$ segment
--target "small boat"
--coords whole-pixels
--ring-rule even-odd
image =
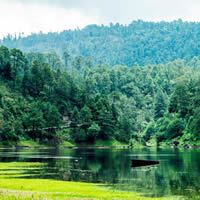
[[[155,165],[159,164],[159,161],[151,160],[139,160],[136,159],[132,160],[132,167],[139,167],[146,166]]]

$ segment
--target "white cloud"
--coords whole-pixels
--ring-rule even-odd
[[[81,28],[89,24],[98,23],[98,20],[94,17],[90,17],[83,14],[79,11],[75,9],[66,9],[59,7],[53,7],[45,4],[41,5],[37,4],[23,4],[19,2],[13,2],[15,3],[7,2],[0,3],[0,37],[7,35],[8,33],[12,34],[25,32],[25,35],[29,34],[33,32],[37,32],[41,31],[44,32],[57,31],[61,31],[65,29],[74,29],[78,27]]]
[[[148,21],[162,21],[160,20],[170,21],[178,19],[182,19],[188,21],[196,21],[200,22],[200,0],[0,0],[0,37],[8,33],[15,33],[24,32],[28,34],[32,32],[37,32],[41,31],[45,32],[54,31],[61,31],[65,29],[73,29],[77,27],[81,28],[89,24],[97,23],[98,24],[108,24],[111,22],[117,22],[127,24],[134,20],[141,19]]]

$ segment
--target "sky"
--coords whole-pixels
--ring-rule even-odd
[[[200,21],[200,0],[0,0],[0,38],[1,38],[8,34],[14,34],[23,33],[27,35],[32,33],[36,33],[41,31],[45,33],[52,31],[60,31],[68,29],[82,28],[90,24],[103,24],[107,25],[112,22],[113,23],[118,22],[122,24],[128,24],[135,20],[141,19],[147,21],[170,21],[180,19],[187,21]]]

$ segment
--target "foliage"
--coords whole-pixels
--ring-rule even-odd
[[[170,141],[179,138],[186,138],[185,135],[190,136],[189,140],[194,141],[199,139],[199,110],[200,91],[198,86],[200,81],[199,64],[200,62],[198,58],[194,58],[190,61],[178,60],[165,64],[155,65],[148,65],[144,67],[136,66],[131,68],[119,65],[112,67],[103,64],[95,66],[85,65],[84,58],[70,58],[72,65],[67,61],[68,68],[66,71],[60,64],[62,61],[55,54],[48,54],[48,59],[42,54],[30,53],[26,55],[19,50],[15,49],[9,49],[2,46],[0,52],[0,139],[4,141],[18,141],[24,139],[32,139],[37,141],[46,142],[59,143],[65,140],[78,143],[94,143],[98,140],[116,140],[127,143],[131,141],[142,142],[150,140],[152,137],[157,138],[158,143],[164,141]],[[68,53],[64,58],[69,59]],[[48,65],[53,62],[55,66]],[[55,62],[51,61],[54,59],[58,60]]]
[[[200,46],[200,42],[198,39],[200,32],[200,23],[190,22],[184,22],[181,20],[170,22],[146,22],[141,20],[137,20],[128,25],[122,25],[118,23],[107,26],[90,25],[82,29],[70,30],[66,30],[60,33],[35,34],[25,37],[13,37],[9,35],[3,39],[0,43],[10,48],[18,48],[28,52],[34,51],[35,52],[34,56],[28,56],[32,59],[37,58],[50,64],[55,69],[62,65],[55,53],[56,51],[63,58],[66,68],[71,69],[70,63],[74,64],[79,71],[82,62],[81,58],[85,58],[87,61],[87,65],[106,63],[106,64],[111,65],[121,64],[123,65],[132,66],[137,64],[141,65],[152,64],[166,63],[180,58],[188,61],[195,56],[199,56]],[[38,52],[46,52],[46,56],[41,56]]]

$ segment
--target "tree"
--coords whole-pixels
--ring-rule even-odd
[[[97,123],[93,122],[89,128],[88,129],[88,141],[93,142],[94,142],[96,138],[97,138],[99,133],[101,129]]]
[[[83,124],[90,125],[92,118],[92,114],[90,109],[86,104],[80,111],[80,119]]]
[[[190,129],[193,134],[194,132],[194,138],[196,139],[200,139],[200,108],[196,108],[194,114],[194,115],[190,124]]]
[[[43,112],[39,109],[38,104],[37,102],[35,103],[30,104],[26,111],[27,112],[24,112],[22,117],[23,125],[25,130],[28,130],[29,136],[34,139],[40,138],[41,140],[42,136],[41,134],[42,128],[45,128],[45,120],[43,116]]]
[[[27,61],[24,55],[20,50],[16,49],[11,49],[10,54],[11,71],[11,79],[13,80],[14,86],[14,87],[18,86],[22,86],[20,85],[21,83],[23,78],[24,72],[24,70],[28,62]]]
[[[73,65],[75,68],[75,69],[79,71],[83,65],[83,58],[81,56],[77,56],[79,57],[76,57],[73,63]]]
[[[0,46],[0,72],[1,76],[8,80],[12,79],[11,78],[11,70],[10,57],[10,53],[8,48],[3,46]]]
[[[186,115],[190,113],[190,109],[191,109],[190,105],[191,101],[191,94],[187,85],[187,81],[183,81],[185,80],[181,81],[177,84],[174,92],[170,100],[169,111],[171,112],[175,112],[180,113],[181,117],[185,117]]]
[[[62,58],[63,58],[66,69],[68,69],[69,65],[70,58],[70,54],[66,51],[64,51],[63,54]]]
[[[56,127],[58,128],[60,126],[61,122],[61,116],[57,108],[49,102],[45,103],[46,102],[39,102],[38,108],[39,107],[43,113],[43,117],[45,122],[45,127]]]
[[[62,67],[62,63],[59,56],[54,52],[50,52],[52,53],[48,53],[46,56],[47,62],[52,68],[52,69],[56,70],[57,69],[61,69]]]
[[[155,101],[155,118],[158,118],[163,117],[163,116],[167,110],[167,97],[160,88],[156,94]]]
[[[96,97],[96,104],[95,106],[96,114],[93,115],[97,116],[95,118],[101,129],[101,131],[99,135],[100,139],[108,139],[112,137],[114,137],[115,129],[115,125],[116,125],[113,119],[112,110],[112,108],[109,103],[105,96],[101,96],[103,97]]]
[[[166,138],[168,139],[172,139],[177,137],[183,135],[183,131],[185,127],[185,124],[183,120],[181,119],[173,119],[169,124],[167,128]]]

